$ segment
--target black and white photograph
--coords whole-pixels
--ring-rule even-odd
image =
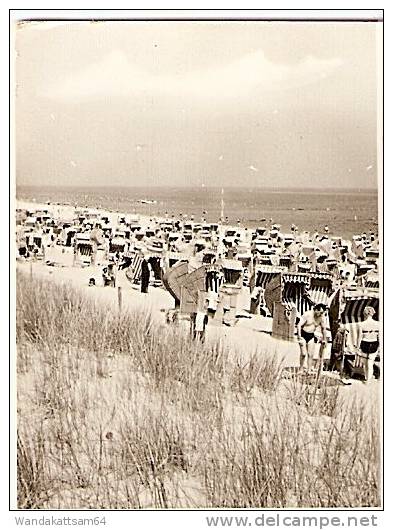
[[[20,17],[15,9],[10,25],[12,154],[11,169],[11,267],[15,275],[15,334],[11,367],[15,383],[15,434],[10,450],[15,456],[15,510],[307,510],[382,509],[383,306],[382,302],[383,96],[383,10],[357,11],[342,18],[322,9],[313,17],[279,16],[225,16],[200,17],[193,11],[181,18],[167,9],[163,15],[111,17],[74,13],[68,18],[48,9],[46,17]],[[224,526],[217,513],[205,526]]]

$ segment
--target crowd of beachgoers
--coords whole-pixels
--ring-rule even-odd
[[[18,261],[40,262],[48,267],[72,267],[91,271],[88,280],[90,286],[116,286],[118,274],[125,274],[130,286],[147,293],[155,288],[168,290],[173,297],[173,311],[168,311],[168,322],[172,322],[182,315],[187,315],[191,321],[192,335],[203,339],[208,321],[233,326],[242,318],[258,317],[272,319],[273,335],[280,339],[299,341],[301,368],[306,358],[312,358],[310,343],[328,343],[331,350],[335,340],[342,351],[346,343],[341,336],[341,330],[346,327],[348,332],[356,323],[356,333],[349,333],[352,352],[358,357],[365,348],[363,369],[369,358],[379,360],[379,337],[377,327],[379,300],[379,247],[378,234],[370,230],[346,240],[331,233],[327,225],[322,233],[301,231],[293,224],[289,233],[284,233],[278,223],[268,223],[253,230],[240,225],[229,226],[223,218],[214,223],[207,222],[203,215],[199,221],[186,215],[157,217],[149,217],[68,205],[24,203],[18,200],[16,211],[16,256]],[[322,326],[319,311],[326,315],[326,325]],[[372,319],[372,331],[362,324]],[[312,369],[312,362],[307,362],[308,369]]]

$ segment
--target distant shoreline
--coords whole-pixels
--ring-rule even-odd
[[[371,230],[378,230],[378,204],[379,194],[372,190],[323,190],[309,189],[304,191],[300,189],[294,190],[251,188],[224,188],[223,195],[220,188],[151,187],[147,186],[131,187],[76,187],[72,186],[32,187],[19,186],[16,190],[16,200],[32,203],[59,204],[102,209],[127,214],[137,214],[154,217],[186,218],[197,221],[217,222],[223,216],[226,225],[235,226],[240,225],[252,229],[267,223],[280,224],[283,230],[289,233],[293,224],[301,231],[309,231],[322,233],[327,225],[332,235],[349,238],[356,234]]]

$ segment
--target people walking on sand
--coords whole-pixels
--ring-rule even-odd
[[[315,332],[319,329],[322,334],[321,347],[322,345],[322,351],[327,342],[326,327],[326,323],[324,314],[326,309],[323,304],[317,304],[310,310],[305,312],[301,317],[298,323],[297,328],[300,353],[300,370],[303,371],[305,362],[307,358],[307,366],[308,370],[315,369],[316,359],[314,359],[315,353],[315,346],[318,341]]]
[[[141,292],[144,293],[148,293],[149,282],[150,278],[150,269],[149,265],[148,260],[144,257],[141,264]]]
[[[345,328],[344,324],[340,324],[339,328],[335,336],[332,344],[330,358],[328,366],[328,370],[331,371],[338,370],[340,377],[340,381],[344,384],[351,384],[348,380],[348,375],[351,369],[347,356],[347,346],[349,330]]]
[[[364,366],[365,374],[365,383],[369,383],[373,376],[374,363],[379,350],[379,322],[373,318],[376,312],[374,308],[368,305],[364,310],[364,316],[365,320],[358,324],[358,342],[357,346],[358,352],[358,361]]]
[[[262,293],[263,288],[258,286],[255,286],[250,295],[250,313],[253,314],[259,315],[260,314],[260,310]]]
[[[195,315],[194,328],[193,338],[198,339],[202,342],[205,342],[206,326],[208,322],[208,316],[206,312],[207,311],[202,310],[198,311],[197,311]]]

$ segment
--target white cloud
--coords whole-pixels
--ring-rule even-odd
[[[174,75],[164,74],[152,74],[147,71],[134,67],[123,51],[115,51],[104,56],[101,61],[81,70],[71,73],[63,79],[58,79],[40,94],[52,99],[73,100],[87,98],[101,98],[111,96],[127,97],[148,93],[178,96],[190,96],[194,98],[230,98],[248,94],[255,89],[264,91],[289,89],[321,80],[321,73],[328,76],[343,63],[340,59],[320,59],[310,56],[298,64],[288,65],[273,63],[266,58],[262,50],[246,55],[242,58],[217,68],[207,68],[189,73],[181,73]]]

